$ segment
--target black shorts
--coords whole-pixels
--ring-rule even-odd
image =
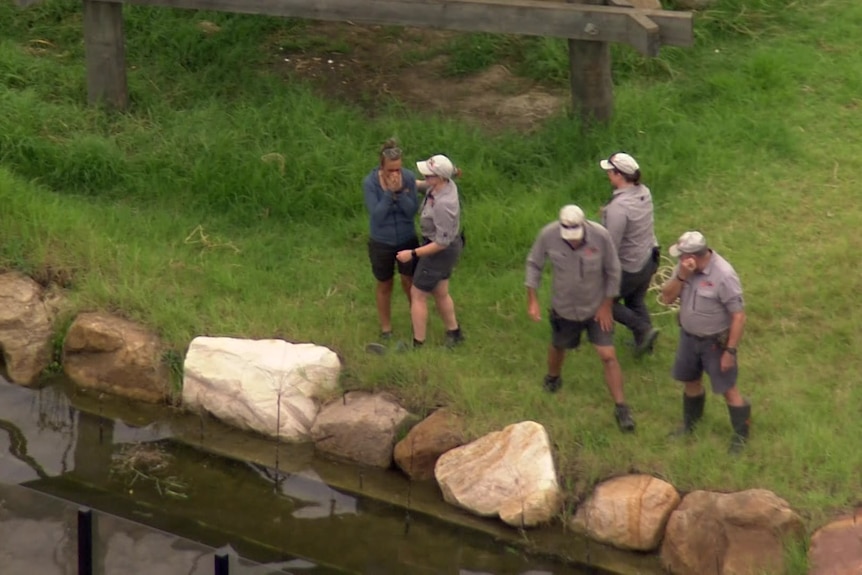
[[[398,262],[396,258],[397,251],[406,250],[412,250],[419,247],[418,238],[414,237],[408,241],[396,246],[394,246],[369,239],[368,246],[368,253],[374,277],[381,282],[385,282],[393,279],[396,263],[399,273],[403,276],[413,276],[416,265],[415,260],[404,263]]]
[[[413,280],[413,285],[418,289],[424,292],[432,292],[440,281],[449,279],[459,259],[463,247],[460,237],[456,237],[454,241],[445,249],[430,256],[420,258],[417,263]]]
[[[576,349],[580,343],[581,333],[586,330],[590,342],[595,346],[613,346],[614,340],[614,331],[604,331],[596,320],[592,318],[584,321],[569,320],[558,315],[552,308],[549,313],[552,335],[552,346],[558,349]]]

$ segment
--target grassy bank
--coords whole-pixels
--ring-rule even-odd
[[[583,136],[576,121],[561,116],[531,135],[486,131],[467,123],[415,114],[386,101],[375,116],[317,97],[310,87],[270,72],[265,45],[272,34],[308,35],[302,22],[129,7],[126,16],[132,110],[121,115],[86,108],[79,3],[63,0],[20,12],[7,0],[0,4],[0,264],[38,275],[62,269],[71,276],[69,295],[76,309],[113,309],[153,327],[179,352],[197,335],[275,336],[329,345],[345,358],[346,386],[394,389],[417,411],[443,402],[466,414],[475,435],[527,418],[544,423],[557,447],[561,474],[575,493],[610,475],[635,470],[661,475],[683,490],[769,488],[788,500],[816,526],[834,512],[862,500],[860,355],[860,312],[854,304],[862,214],[853,183],[862,166],[862,61],[856,49],[862,6],[854,0],[726,1],[697,19],[697,47],[666,50],[660,60],[646,61],[624,49],[617,49],[617,115],[609,127]],[[676,340],[674,316],[653,305],[662,335],[655,355],[635,363],[617,334],[629,399],[639,424],[637,436],[623,436],[616,430],[597,358],[588,348],[568,356],[562,393],[550,398],[541,389],[548,329],[527,320],[522,265],[536,232],[568,201],[578,202],[594,217],[609,188],[597,160],[620,148],[637,156],[656,198],[658,234],[665,247],[685,229],[698,228],[735,265],[745,287],[749,322],[740,354],[742,391],[754,402],[753,442],[739,461],[724,455],[730,427],[722,403],[710,397],[706,419],[694,442],[669,445],[665,435],[680,417],[680,390],[668,377]],[[442,150],[465,168],[462,187],[470,243],[451,286],[468,344],[453,354],[436,349],[383,359],[364,355],[362,346],[377,334],[372,281],[365,254],[366,221],[358,183],[375,161],[376,145],[391,134],[399,135],[411,161]],[[508,39],[455,43],[457,62],[500,58],[564,82],[564,44],[549,41]],[[397,300],[395,330],[410,333],[406,304]],[[197,24],[205,18],[221,27],[217,35],[202,34]],[[429,329],[432,342],[442,341],[442,326],[434,318]]]

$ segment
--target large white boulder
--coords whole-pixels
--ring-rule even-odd
[[[481,516],[498,516],[507,524],[518,527],[532,526],[551,520],[559,511],[562,498],[557,478],[549,439],[545,428],[536,422],[527,421],[507,426],[501,431],[491,433],[473,442],[446,452],[437,461],[434,474],[446,501]]]
[[[228,424],[270,436],[298,442],[308,440],[310,431],[319,410],[318,398],[337,388],[341,366],[337,355],[328,348],[308,343],[296,344],[277,339],[253,340],[222,337],[197,337],[191,343],[184,362],[183,404],[192,411],[206,411]]]

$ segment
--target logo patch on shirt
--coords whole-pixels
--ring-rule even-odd
[[[593,247],[588,246],[584,248],[584,254],[588,256],[593,255],[598,253],[597,249]]]
[[[712,281],[706,280],[702,280],[699,285],[699,287],[704,288],[710,288],[714,287],[714,283]]]

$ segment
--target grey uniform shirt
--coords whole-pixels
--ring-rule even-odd
[[[610,234],[617,251],[623,272],[635,273],[643,269],[651,257],[653,248],[658,245],[654,230],[653,202],[649,188],[643,185],[634,185],[615,190],[611,200],[602,210],[602,222]]]
[[[432,193],[428,193],[423,203],[420,218],[420,230],[423,237],[442,246],[448,246],[459,235],[460,225],[460,209],[457,185],[453,181],[449,181],[442,187]]]
[[[710,336],[719,334],[729,329],[731,322],[731,314],[743,311],[744,305],[741,284],[736,272],[726,260],[713,251],[708,264],[703,272],[694,272],[683,285],[680,294],[679,320],[682,327],[688,333],[698,336]],[[679,263],[674,270],[674,275],[679,273]]]
[[[620,263],[608,231],[598,223],[586,221],[583,242],[578,248],[573,248],[560,236],[560,224],[556,221],[544,227],[538,235],[526,260],[526,287],[538,289],[546,260],[550,260],[552,267],[552,308],[563,318],[575,321],[592,320],[605,298],[614,298],[618,295],[621,277]]]

